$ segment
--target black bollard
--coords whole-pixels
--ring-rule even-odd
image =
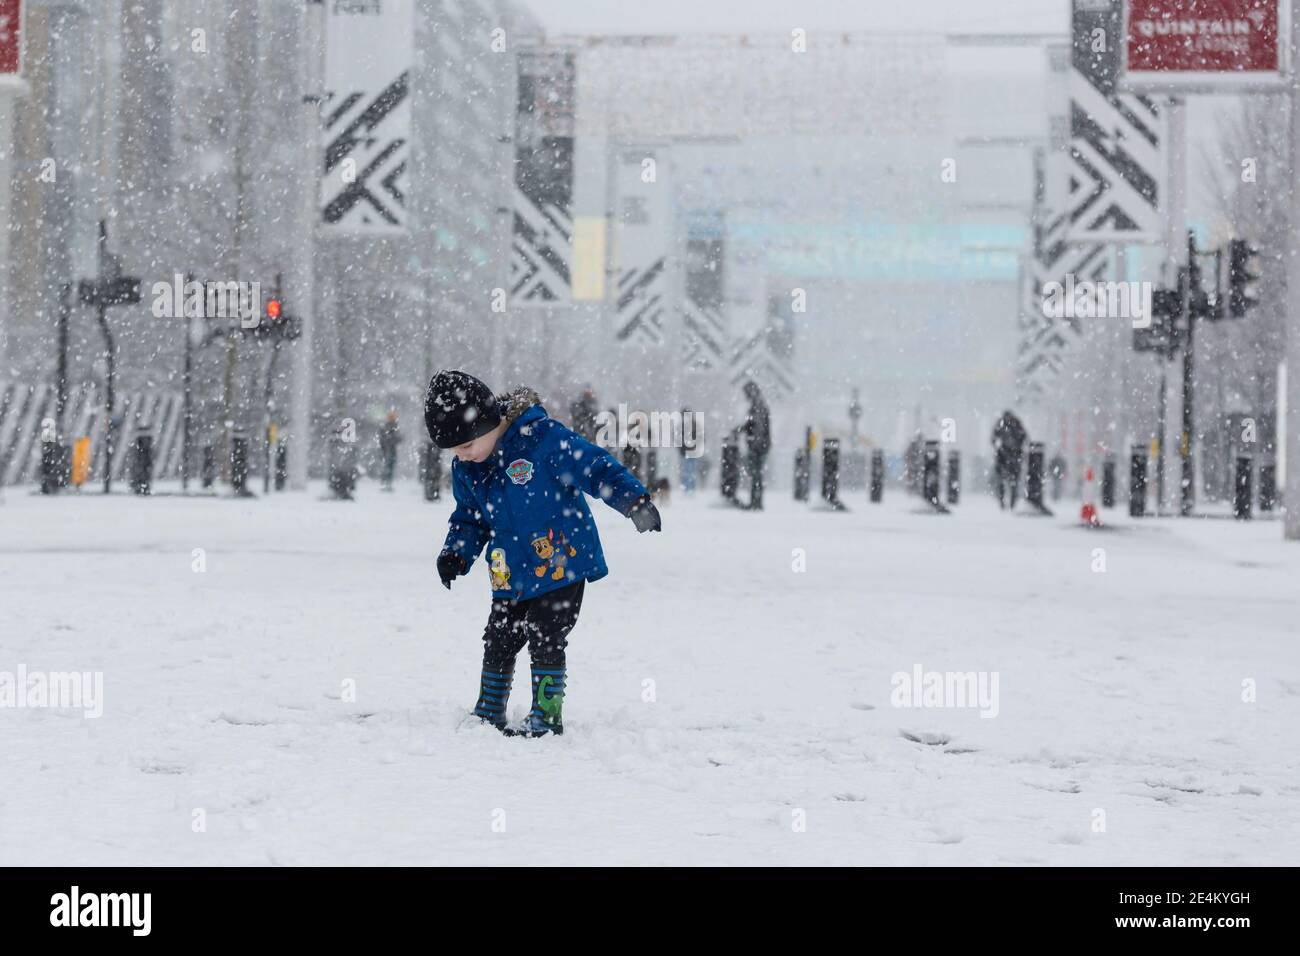
[[[231,483],[236,494],[240,496],[250,496],[251,492],[247,489],[248,467],[248,438],[240,433],[231,437]]]
[[[275,454],[274,487],[276,491],[283,491],[287,482],[287,447],[286,442],[282,441],[277,444]]]
[[[431,442],[426,444],[421,463],[421,479],[423,487],[424,501],[436,501],[440,500],[442,470],[440,449]]]
[[[207,489],[212,487],[215,481],[216,475],[216,459],[215,448],[211,445],[203,446],[202,455],[201,480],[203,489]]]
[[[58,479],[58,474],[60,463],[59,445],[54,440],[46,440],[41,442],[41,494],[55,494],[61,486]]]
[[[151,495],[151,478],[153,466],[153,440],[152,435],[145,433],[139,433],[134,438],[130,454],[130,488],[136,495]]]
[[[822,480],[822,498],[836,510],[845,510],[845,506],[840,500],[838,496],[840,457],[840,451],[839,438],[826,438],[823,447]]]
[[[1101,491],[1101,503],[1104,508],[1114,508],[1116,499],[1116,462],[1113,456],[1107,456],[1103,462],[1102,468]]]
[[[1027,469],[1026,474],[1025,497],[1028,502],[1041,510],[1045,510],[1043,495],[1044,463],[1044,444],[1040,442],[1030,442],[1028,448]]]
[[[1271,464],[1261,464],[1259,468],[1258,485],[1259,509],[1261,513],[1268,513],[1273,511],[1276,505],[1277,498],[1276,491],[1276,465]]]
[[[794,464],[795,469],[794,480],[794,496],[797,501],[808,501],[810,495],[812,450],[814,446],[813,428],[809,425],[805,430],[805,438],[802,447],[796,452]]]
[[[947,463],[947,473],[946,502],[950,505],[955,505],[959,503],[960,493],[960,453],[956,449],[949,452]]]
[[[1146,446],[1142,444],[1132,444],[1131,451],[1129,501],[1129,512],[1131,517],[1141,517],[1145,515],[1146,509],[1147,487],[1147,471],[1148,463]]]
[[[1251,480],[1252,460],[1249,456],[1238,456],[1236,460],[1234,491],[1234,515],[1239,520],[1249,520],[1252,516],[1252,484]]]
[[[720,488],[723,498],[733,503],[737,501],[736,494],[739,481],[739,447],[734,437],[728,437],[724,442],[721,453],[720,478]]]
[[[71,484],[73,459],[73,447],[65,443],[57,444],[58,462],[56,477],[57,486],[61,489],[65,489]]]
[[[871,457],[870,500],[874,503],[882,502],[885,475],[884,460],[884,454],[882,449],[873,449]]]
[[[927,440],[924,446],[922,480],[922,497],[933,506],[937,507],[941,506],[940,493],[940,457],[939,442],[935,440]]]
[[[810,483],[810,454],[806,447],[795,452],[794,463],[794,501],[807,501],[809,497]]]
[[[329,486],[336,499],[354,501],[353,493],[358,479],[357,450],[355,441],[348,441],[341,435],[336,435],[333,442]]]

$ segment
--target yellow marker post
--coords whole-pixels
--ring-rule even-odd
[[[71,474],[71,483],[79,489],[89,478],[91,442],[89,436],[81,436],[74,441]]]

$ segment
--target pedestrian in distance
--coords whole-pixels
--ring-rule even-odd
[[[580,396],[570,405],[570,418],[572,430],[588,441],[595,442],[597,433],[597,403],[592,387],[588,385],[584,389]]]
[[[600,499],[633,522],[638,532],[661,531],[661,518],[644,486],[609,453],[548,416],[535,390],[522,386],[496,396],[484,382],[465,372],[443,370],[434,375],[426,392],[425,421],[432,442],[453,452],[452,489],[456,504],[436,569],[445,587],[466,573],[484,548],[492,604],[485,632],[482,672],[474,716],[509,735],[539,736],[562,733],[567,670],[566,650],[569,636],[578,619],[585,586],[608,575],[599,535],[585,495]],[[520,729],[507,728],[506,708],[513,681],[516,656],[527,644],[531,663],[531,708]]]
[[[739,429],[746,439],[746,456],[751,482],[750,500],[745,507],[751,510],[763,510],[763,472],[766,459],[771,447],[770,411],[757,384],[750,380],[744,387],[744,393],[750,404],[746,419]]]
[[[398,422],[398,412],[394,409],[389,410],[385,424],[380,429],[379,438],[382,460],[382,469],[381,486],[384,491],[392,491],[398,453],[398,447],[403,440]]]
[[[1027,433],[1021,421],[1012,411],[1006,410],[996,422],[992,434],[992,441],[995,457],[995,468],[997,480],[997,490],[1000,507],[1014,509],[1018,495],[1023,452],[1027,437]]]

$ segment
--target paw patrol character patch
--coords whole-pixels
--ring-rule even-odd
[[[557,535],[552,528],[546,534],[537,536],[530,541],[536,554],[544,563],[534,568],[534,572],[537,577],[542,577],[551,569],[550,579],[558,581],[564,577],[568,558],[576,555],[576,549],[570,546],[562,531]]]
[[[511,588],[509,582],[511,571],[506,562],[504,550],[497,547],[490,552],[490,566],[491,585],[493,590],[507,590]]]
[[[523,458],[511,461],[507,467],[507,473],[513,483],[520,485],[526,484],[533,476],[533,463]]]

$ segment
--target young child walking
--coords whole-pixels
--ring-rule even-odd
[[[493,602],[485,631],[481,684],[473,715],[507,733],[531,736],[562,733],[568,635],[577,622],[585,584],[608,574],[597,529],[583,493],[599,499],[633,521],[638,532],[661,531],[660,515],[643,486],[634,475],[606,451],[548,416],[536,392],[524,386],[497,396],[482,381],[465,372],[443,370],[432,378],[425,397],[425,420],[431,440],[439,447],[453,451],[452,488],[456,505],[436,568],[447,589],[456,577],[466,574],[483,549]],[[520,730],[506,727],[506,705],[512,684],[516,656],[527,643],[531,661],[531,708]]]

